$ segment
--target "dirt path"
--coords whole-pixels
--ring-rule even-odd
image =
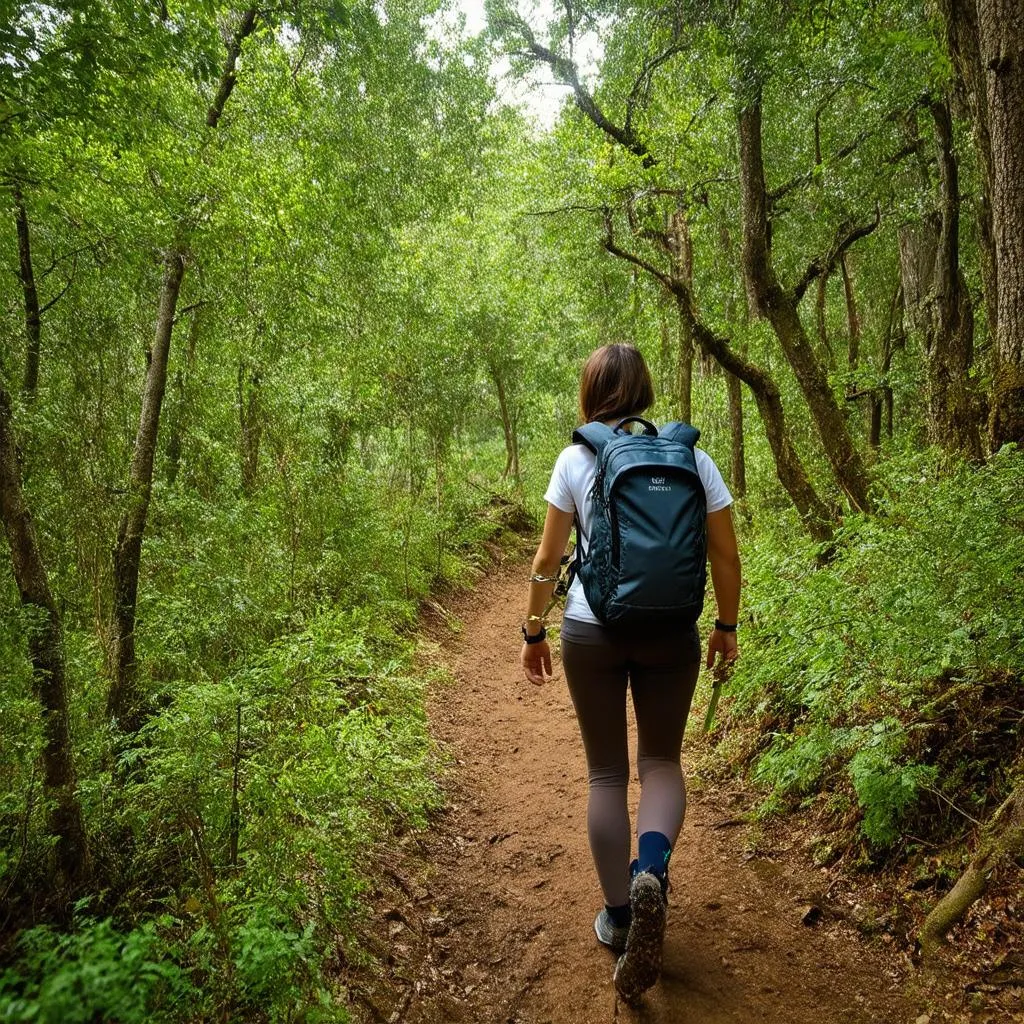
[[[430,711],[435,730],[456,756],[451,807],[440,829],[391,873],[395,888],[378,892],[385,958],[405,994],[396,1004],[381,989],[371,1016],[391,1023],[594,1024],[613,1021],[716,1023],[724,1021],[832,1024],[914,1023],[925,1010],[905,993],[897,961],[869,945],[843,922],[825,919],[810,927],[800,919],[823,881],[814,873],[743,852],[745,826],[738,825],[727,795],[692,793],[686,823],[674,859],[663,978],[636,1011],[616,1001],[611,979],[614,956],[595,942],[591,921],[602,903],[587,845],[585,767],[572,708],[560,671],[544,688],[526,683],[517,667],[526,568],[521,564],[496,571],[458,611],[464,628],[444,643],[441,655],[454,672],[455,682],[436,691]]]

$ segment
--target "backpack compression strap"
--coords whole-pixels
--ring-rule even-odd
[[[700,436],[700,430],[688,424],[679,422],[672,422],[665,425],[659,432],[659,436],[681,443],[692,449],[695,445]]]

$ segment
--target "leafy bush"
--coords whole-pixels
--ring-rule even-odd
[[[1024,671],[1024,641],[1016,624],[1024,617],[1024,454],[1009,447],[980,469],[966,466],[943,468],[935,451],[903,456],[885,464],[878,491],[879,511],[874,517],[849,517],[830,561],[819,565],[816,546],[759,524],[755,545],[744,547],[745,597],[744,655],[732,679],[731,723],[755,722],[774,735],[771,744],[750,749],[754,776],[777,796],[806,794],[814,788],[851,784],[863,813],[861,831],[881,851],[898,843],[902,826],[934,783],[948,799],[961,798],[983,813],[977,801],[989,801],[997,795],[972,791],[978,773],[969,766],[935,768],[943,743],[928,740],[945,705],[957,706],[957,687],[977,688],[1012,679],[1019,688]]]
[[[91,1024],[98,1019],[115,1021],[119,1024],[152,1024],[181,1018],[200,996],[186,971],[175,961],[157,921],[149,921],[130,932],[120,933],[109,919],[89,922],[72,933],[61,934],[43,925],[22,934],[19,944],[22,955],[17,967],[0,974],[0,1019],[12,1022],[39,1022],[43,1024]]]

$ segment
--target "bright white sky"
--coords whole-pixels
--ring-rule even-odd
[[[533,118],[541,129],[548,129],[552,127],[564,102],[571,94],[571,89],[556,82],[548,68],[539,65],[526,83],[511,76],[509,60],[501,57],[491,68],[500,96],[505,102],[516,105]],[[465,19],[465,35],[470,36],[481,34],[486,24],[483,0],[452,0],[454,19],[444,21],[454,29],[454,21],[460,13]],[[545,38],[545,27],[552,15],[554,0],[516,0],[519,10],[541,40]],[[595,37],[577,41],[576,52],[577,65],[584,80],[595,71],[599,53],[599,44]]]

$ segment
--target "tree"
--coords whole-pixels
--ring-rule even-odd
[[[1024,174],[1024,50],[1024,9],[1012,0],[977,0],[978,28],[981,63],[985,71],[988,132],[991,148],[991,203],[997,289],[997,316],[994,377],[989,427],[993,449],[1007,442],[1024,440],[1024,192],[1019,185]]]
[[[23,606],[28,614],[28,645],[36,693],[42,707],[44,740],[42,754],[46,794],[53,801],[49,825],[56,842],[55,855],[58,878],[69,894],[74,894],[88,878],[90,867],[89,850],[80,802],[76,791],[77,777],[70,733],[65,653],[61,616],[50,588],[47,571],[40,551],[34,521],[23,494],[10,397],[0,381],[0,513],[11,554],[13,570]]]

